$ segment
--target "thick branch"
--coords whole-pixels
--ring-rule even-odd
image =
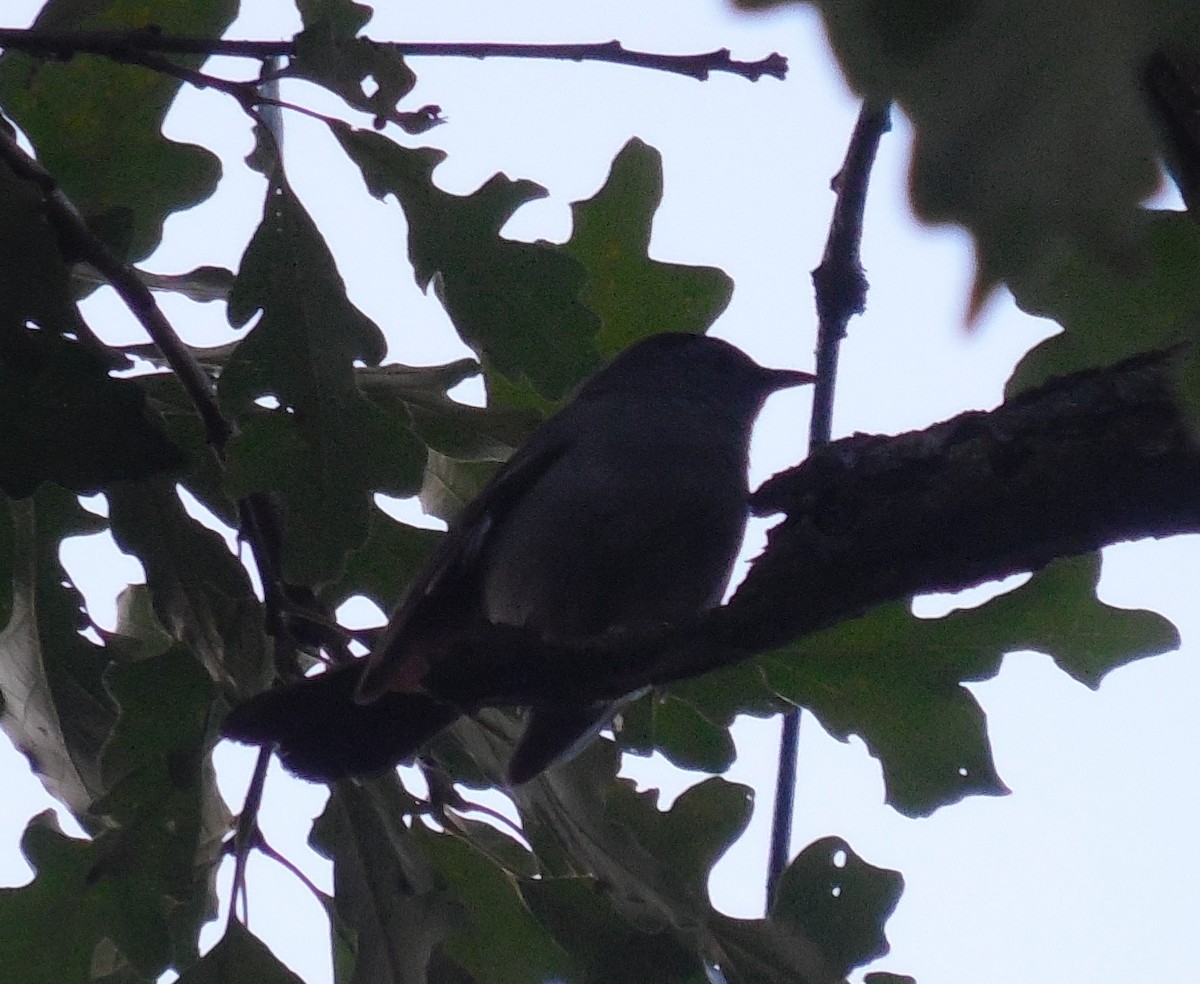
[[[582,44],[461,43],[453,42],[378,42],[394,48],[400,55],[481,58],[502,57],[604,62],[680,74],[705,81],[712,72],[727,72],[754,81],[764,76],[785,79],[788,60],[777,52],[755,62],[732,60],[728,48],[700,54],[676,55],[631,51],[616,41]],[[0,28],[0,47],[24,51],[32,55],[64,59],[83,53],[100,55],[123,61],[131,60],[132,52],[153,52],[165,54],[222,55],[266,60],[277,57],[295,57],[295,41],[252,41],[170,36],[153,29],[129,31],[52,31]]]
[[[693,676],[755,655],[860,614],[878,603],[931,591],[956,590],[1124,540],[1200,531],[1200,452],[1173,398],[1172,355],[1162,353],[1059,379],[987,413],[969,412],[925,430],[891,437],[858,435],[830,444],[799,465],[773,478],[754,496],[756,513],[784,512],[787,518],[770,533],[768,547],[730,603],[693,625],[604,648],[604,659],[581,660],[579,653],[542,646],[520,630],[488,630],[425,679],[431,690],[465,707],[597,699]]]

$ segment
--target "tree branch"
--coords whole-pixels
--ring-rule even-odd
[[[863,102],[841,168],[831,183],[837,195],[822,261],[812,273],[819,319],[816,354],[816,374],[809,440],[810,455],[831,440],[833,404],[841,342],[845,336],[850,318],[865,311],[868,285],[861,262],[860,248],[869,178],[881,138],[890,127],[890,103]],[[783,715],[766,884],[768,907],[774,896],[777,882],[789,862],[801,710],[796,708]]]
[[[893,436],[858,435],[834,442],[770,481],[755,495],[755,512],[787,515],[769,536],[768,546],[728,605],[689,625],[606,642],[587,657],[568,647],[549,647],[519,628],[485,627],[424,679],[429,691],[464,708],[596,700],[684,679],[733,664],[863,613],[877,604],[922,593],[955,590],[1042,566],[1055,558],[1076,555],[1119,541],[1200,531],[1200,450],[1174,397],[1173,353],[1154,353],[1107,368],[1059,378],[988,413],[971,411],[922,431]]]
[[[783,80],[787,72],[787,59],[777,52],[755,62],[735,61],[727,48],[689,56],[632,51],[616,41],[576,44],[463,43],[451,42],[381,42],[405,56],[421,56],[481,58],[502,57],[605,62],[684,75],[705,81],[712,72],[726,72],[755,82],[764,75]],[[136,53],[234,56],[265,60],[276,57],[295,57],[295,41],[227,40],[166,35],[153,28],[129,31],[58,31],[0,28],[0,47],[23,51],[36,57],[66,59],[82,53],[105,56],[120,61],[136,60]]]

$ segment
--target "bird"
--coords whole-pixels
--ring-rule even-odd
[[[408,590],[367,658],[259,694],[234,708],[223,721],[222,735],[244,743],[273,746],[287,769],[306,779],[324,781],[378,772],[414,758],[437,734],[461,717],[461,709],[422,688],[429,669],[454,658],[455,643],[482,625],[519,627],[579,658],[578,679],[585,694],[589,660],[604,658],[599,642],[615,633],[685,623],[719,605],[729,582],[749,514],[748,461],[752,425],[770,393],[814,381],[806,371],[763,368],[730,343],[702,334],[671,332],[642,338],[582,383],[563,407],[542,423],[462,511]],[[519,785],[574,754],[606,727],[622,703],[599,699],[530,707],[506,772],[509,786]]]

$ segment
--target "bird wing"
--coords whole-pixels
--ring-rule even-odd
[[[411,645],[415,628],[446,620],[454,614],[478,614],[479,562],[489,539],[521,497],[569,447],[568,441],[553,419],[535,431],[521,449],[499,469],[482,491],[467,504],[391,617],[388,626],[370,654],[354,698],[365,705],[389,692],[418,690],[428,664],[422,647]]]

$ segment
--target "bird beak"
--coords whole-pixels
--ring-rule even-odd
[[[763,369],[765,380],[770,391],[774,391],[813,383],[817,380],[815,375],[806,371],[777,369]]]

